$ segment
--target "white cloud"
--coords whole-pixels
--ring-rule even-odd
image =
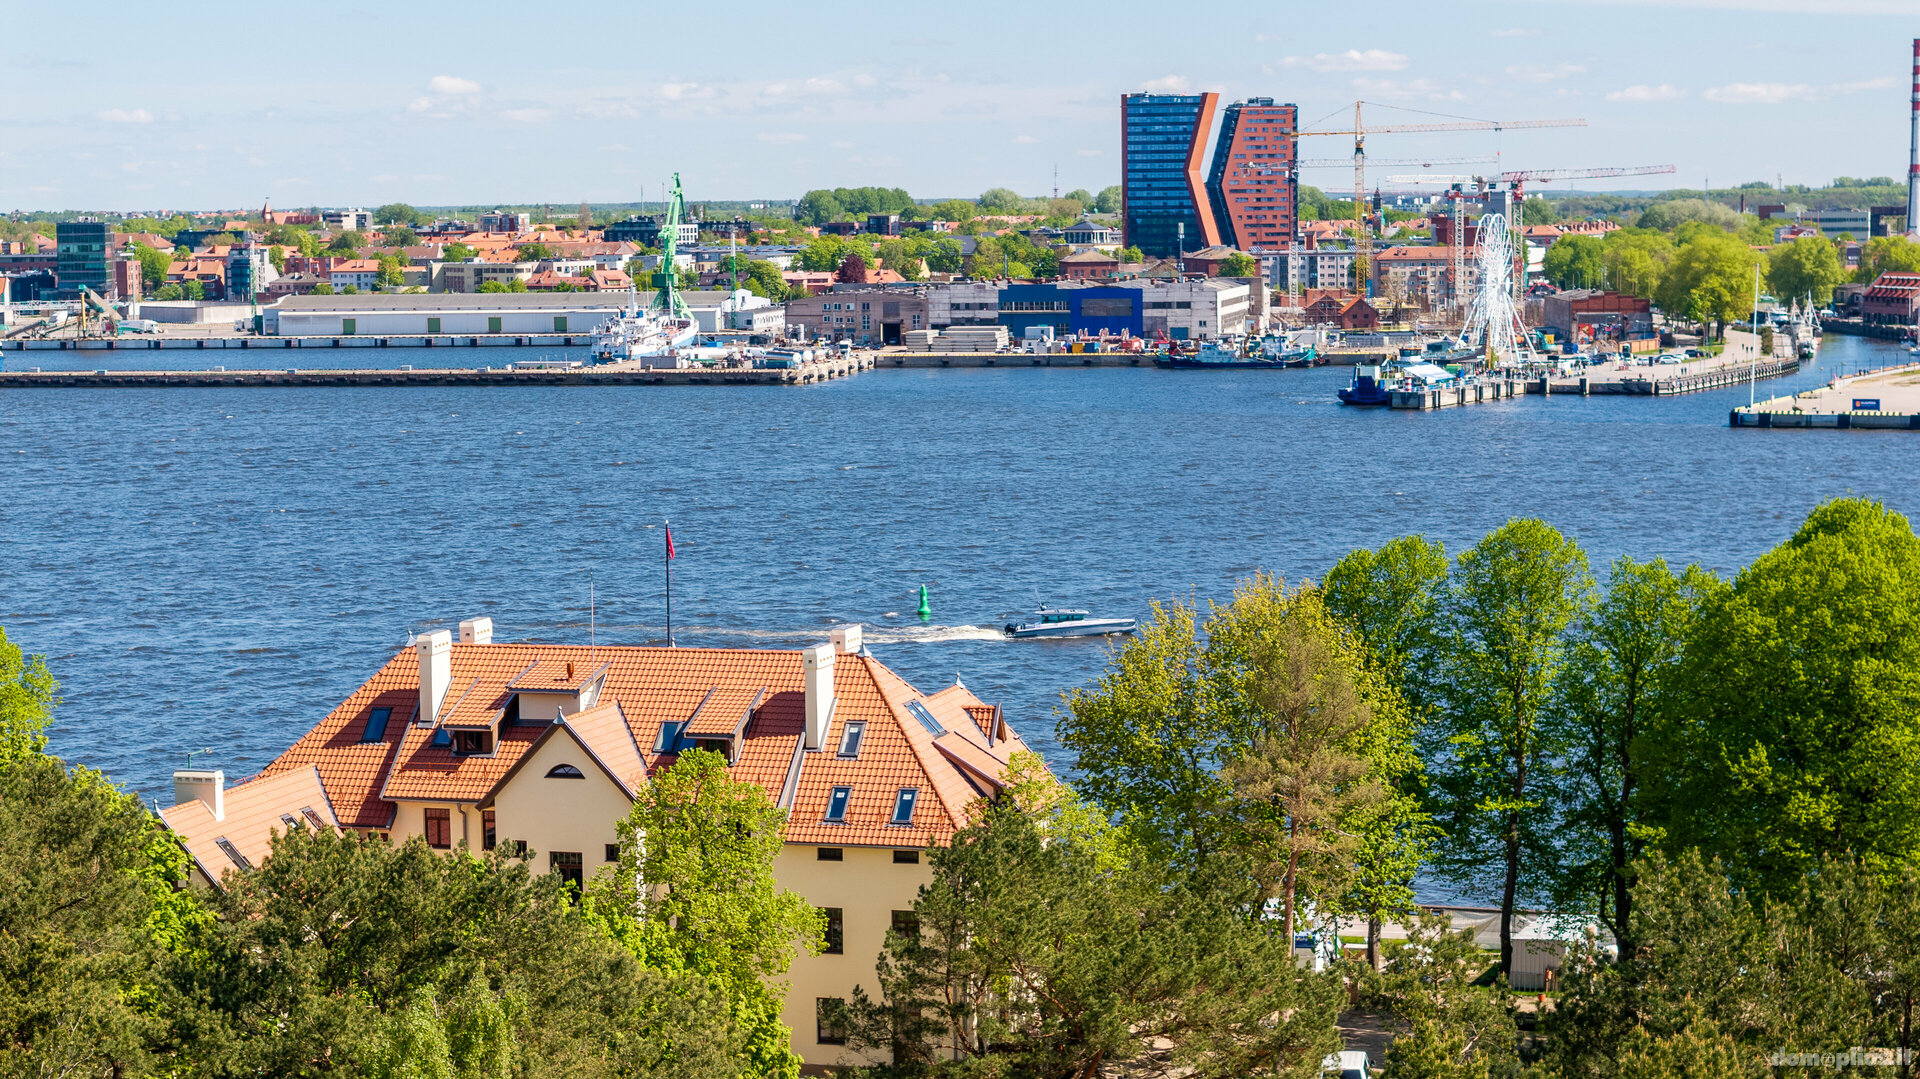
[[[1374,71],[1398,71],[1408,67],[1409,56],[1380,49],[1357,50],[1350,49],[1341,53],[1319,53],[1309,57],[1289,56],[1282,59],[1281,65],[1291,67],[1303,66],[1317,72]]]
[[[1686,91],[1677,88],[1670,84],[1662,84],[1655,86],[1638,84],[1608,93],[1604,96],[1608,101],[1637,103],[1649,103],[1678,100],[1686,96]]]
[[[1016,144],[1035,144],[1039,142],[1039,139],[1031,135],[1026,134],[1022,134],[1015,137],[1012,141]]]
[[[104,122],[128,124],[144,124],[153,122],[154,118],[150,112],[144,109],[126,110],[115,108],[101,111],[95,114],[96,118]]]
[[[1530,83],[1544,83],[1572,77],[1586,72],[1586,67],[1575,64],[1562,63],[1551,66],[1539,65],[1518,65],[1510,66],[1505,69],[1508,76],[1515,81]]]
[[[499,115],[506,120],[521,123],[537,123],[547,119],[550,114],[549,110],[542,108],[519,108],[500,111]]]
[[[1867,91],[1892,89],[1906,84],[1904,79],[1890,76],[1883,76],[1878,78],[1838,84],[1831,88],[1835,94],[1848,94]]]
[[[1076,151],[1076,155],[1082,157],[1095,157],[1102,156],[1104,151],[1097,149],[1080,149]]]
[[[450,96],[463,95],[477,95],[483,91],[479,83],[468,79],[446,75],[436,75],[429,81],[429,88],[433,93]]]
[[[1176,93],[1181,92],[1189,88],[1191,84],[1189,79],[1182,75],[1168,75],[1157,79],[1148,80],[1140,84],[1141,89],[1148,92]]]
[[[842,150],[849,150],[853,149],[855,144],[848,140],[835,140],[829,143],[831,149]]]
[[[428,98],[423,96],[414,98],[408,105],[408,110],[414,112],[424,112],[432,108],[433,102]]]
[[[1352,85],[1365,96],[1387,99],[1440,101],[1461,101],[1467,98],[1455,83],[1423,78],[1405,81],[1374,79],[1360,77],[1353,80]]]
[[[791,145],[806,141],[807,136],[801,133],[787,132],[761,132],[757,137],[759,141],[775,145]]]
[[[1813,95],[1814,89],[1806,84],[1762,83],[1733,83],[1725,86],[1710,88],[1702,94],[1707,100],[1727,104],[1779,104],[1787,101],[1806,98]]]
[[[676,101],[712,98],[716,93],[715,88],[696,82],[667,82],[659,87],[659,96],[667,100]]]

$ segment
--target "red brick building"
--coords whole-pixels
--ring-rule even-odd
[[[1207,185],[1218,234],[1217,243],[1252,252],[1278,251],[1291,244],[1297,219],[1297,175],[1295,167],[1297,143],[1297,107],[1291,104],[1275,104],[1272,98],[1252,98],[1226,106]]]
[[[1379,326],[1379,312],[1366,300],[1348,293],[1326,292],[1306,303],[1304,308],[1306,320],[1312,324],[1334,325],[1344,330],[1373,330]]]
[[[1913,325],[1920,314],[1920,273],[1887,272],[1881,274],[1862,294],[1860,302],[1860,315],[1867,323]]]

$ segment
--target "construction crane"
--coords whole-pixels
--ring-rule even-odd
[[[1357,266],[1364,267],[1370,274],[1372,263],[1372,245],[1365,214],[1365,138],[1369,134],[1453,133],[1475,131],[1494,131],[1587,126],[1584,119],[1504,121],[1459,121],[1440,123],[1391,124],[1369,127],[1363,122],[1362,108],[1365,101],[1355,101],[1353,127],[1349,130],[1319,131],[1299,131],[1297,137],[1324,136],[1352,136],[1354,140],[1353,162],[1354,170],[1354,206],[1356,233]]]
[[[1470,183],[1482,199],[1494,188],[1502,188],[1503,212],[1512,227],[1519,229],[1518,217],[1524,205],[1524,190],[1527,183],[1560,180],[1672,174],[1678,170],[1672,165],[1605,167],[1505,171],[1495,176],[1443,176],[1431,174],[1417,174],[1391,177],[1389,182],[1417,184],[1428,183],[1446,183],[1451,185],[1446,197],[1453,202],[1453,219],[1450,240],[1454,250],[1452,261],[1457,276],[1460,267],[1461,223],[1459,210],[1461,201],[1469,197],[1464,188]],[[1525,289],[1525,265],[1516,266],[1515,283],[1516,294]],[[1526,259],[1526,244],[1516,244],[1516,260]]]
[[[1500,159],[1496,156],[1474,156],[1472,157],[1438,158],[1412,158],[1376,159],[1372,162],[1377,166],[1390,165],[1399,166],[1416,165],[1424,167],[1495,162]],[[1323,168],[1352,166],[1351,158],[1330,158],[1328,159],[1307,159],[1296,162],[1296,168]]]

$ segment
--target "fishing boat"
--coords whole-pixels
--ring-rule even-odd
[[[1305,366],[1306,364],[1290,363],[1284,358],[1269,357],[1263,353],[1249,355],[1235,342],[1224,344],[1208,340],[1193,353],[1184,355],[1169,354],[1157,356],[1154,361],[1157,367],[1176,369],[1202,369],[1213,370],[1236,369],[1277,369],[1289,366]],[[1309,356],[1309,364],[1313,349],[1304,350]]]
[[[1027,622],[1006,624],[1003,631],[1007,637],[1017,639],[1042,638],[1064,638],[1129,634],[1137,629],[1137,620],[1129,618],[1091,618],[1086,610],[1049,608],[1036,611]]]

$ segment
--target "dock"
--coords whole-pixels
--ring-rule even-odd
[[[61,337],[10,339],[0,343],[0,351],[7,353],[41,351],[141,351],[156,350],[247,349],[437,347],[512,347],[587,348],[591,342],[591,334],[408,335],[374,336],[370,335],[292,336],[221,333],[216,334],[171,336],[127,335],[112,337]]]
[[[843,378],[874,367],[871,355],[836,357],[792,368],[696,367],[680,369],[652,369],[623,365],[548,369],[470,368],[314,369],[251,370],[39,372],[0,371],[0,389],[121,388],[403,387],[622,386],[753,385],[766,386],[799,386]]]
[[[1881,368],[1834,380],[1822,387],[1731,409],[1728,426],[1773,429],[1849,429],[1920,430],[1920,364],[1910,363]]]

